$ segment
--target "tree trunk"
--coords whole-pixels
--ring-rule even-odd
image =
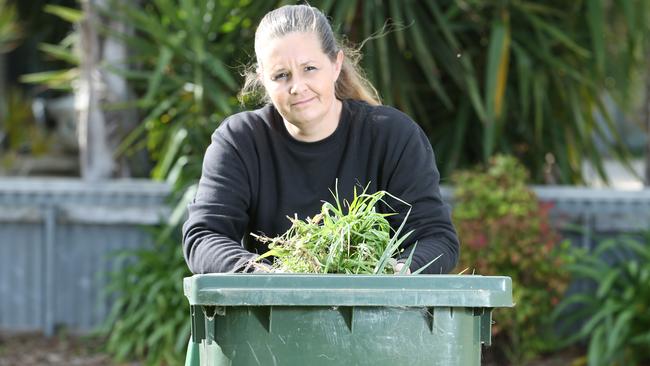
[[[83,0],[82,6],[85,16],[80,25],[81,59],[80,69],[81,73],[75,96],[79,115],[79,124],[78,128],[80,155],[80,165],[81,175],[83,179],[92,181],[106,179],[111,177],[114,163],[108,145],[106,129],[106,122],[100,106],[101,91],[99,67],[100,57],[100,46],[94,24],[98,18],[91,0]]]
[[[6,116],[6,108],[5,104],[7,99],[6,91],[7,87],[5,79],[5,55],[0,52],[0,125],[4,124],[4,119]],[[0,131],[0,146],[2,143],[2,131]]]
[[[650,187],[650,65],[646,71],[645,84],[645,111],[644,115],[645,129],[646,134],[645,135],[645,183],[644,181],[646,187]],[[650,51],[648,55],[650,58]]]
[[[81,54],[81,77],[75,93],[79,117],[79,138],[81,174],[83,179],[92,181],[107,179],[117,176],[128,177],[131,173],[126,159],[116,157],[115,152],[119,144],[136,123],[136,112],[132,109],[109,110],[105,107],[113,104],[126,102],[130,99],[131,93],[125,80],[114,73],[101,68],[101,64],[109,64],[114,67],[119,67],[127,58],[125,45],[114,38],[100,36],[97,30],[97,24],[101,24],[119,32],[124,32],[126,25],[105,19],[98,14],[98,9],[107,6],[107,0],[82,0],[82,6],[85,16],[80,26]]]

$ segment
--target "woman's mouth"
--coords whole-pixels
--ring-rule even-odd
[[[291,105],[292,107],[301,106],[307,104],[316,98],[317,97],[312,97],[310,98],[305,99],[292,103]]]

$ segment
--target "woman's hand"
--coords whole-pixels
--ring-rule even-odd
[[[274,271],[272,267],[264,263],[257,263],[254,267],[253,273],[273,273]]]
[[[404,262],[397,262],[393,267],[395,275],[396,274],[402,274],[403,266],[404,268],[405,264]],[[406,268],[406,269],[403,274],[411,274],[410,268]]]

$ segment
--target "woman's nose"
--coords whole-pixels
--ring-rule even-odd
[[[301,93],[307,89],[306,83],[304,81],[301,77],[294,77],[292,81],[293,81],[290,88],[290,93],[293,94],[299,94]]]

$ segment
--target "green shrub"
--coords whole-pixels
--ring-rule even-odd
[[[556,310],[554,315],[561,323],[569,344],[579,341],[588,341],[588,351],[587,358],[589,366],[610,365],[646,365],[650,363],[650,277],[650,232],[641,235],[642,240],[629,236],[622,236],[604,241],[590,254],[582,254],[577,262],[568,267],[575,278],[590,282],[594,291],[576,293],[566,298]]]
[[[182,255],[180,233],[188,202],[193,198],[201,170],[202,157],[210,141],[210,135],[222,119],[238,110],[239,106],[235,96],[239,85],[237,65],[246,59],[244,52],[253,48],[241,46],[251,42],[254,30],[251,17],[263,12],[275,4],[263,2],[198,0],[189,2],[161,0],[140,5],[127,1],[111,1],[110,10],[104,10],[103,15],[130,25],[135,29],[133,34],[104,29],[105,33],[122,40],[130,47],[132,62],[138,65],[137,69],[120,69],[106,65],[109,69],[125,77],[140,97],[135,103],[144,115],[140,126],[120,145],[119,154],[128,154],[146,144],[156,165],[151,174],[154,179],[168,181],[173,187],[171,200],[174,210],[164,225],[154,231],[155,247],[120,254],[133,260],[113,276],[109,290],[118,299],[104,328],[104,334],[108,337],[107,350],[119,360],[142,359],[149,365],[181,365],[189,337],[190,318],[188,302],[183,295],[182,278],[190,274]]]
[[[495,341],[491,351],[515,364],[523,363],[538,354],[552,349],[556,344],[550,326],[549,315],[567,286],[569,277],[563,265],[568,259],[568,243],[560,241],[558,234],[550,227],[548,213],[551,206],[539,202],[535,194],[526,184],[527,172],[513,157],[495,156],[486,169],[482,168],[457,173],[452,177],[455,189],[453,218],[461,241],[461,253],[459,269],[483,275],[500,275],[511,276],[513,283],[513,300],[516,305],[513,309],[496,310],[494,315],[495,323],[492,329]]]
[[[184,263],[181,252],[178,248],[178,234],[166,241],[158,241],[153,247],[121,252],[118,257],[128,265],[112,273],[110,284],[107,288],[108,293],[117,298],[105,323],[103,331],[107,336],[106,349],[119,361],[134,359],[142,360],[149,365],[179,365],[184,357],[190,334],[189,305],[183,294],[182,279],[190,274]]]

